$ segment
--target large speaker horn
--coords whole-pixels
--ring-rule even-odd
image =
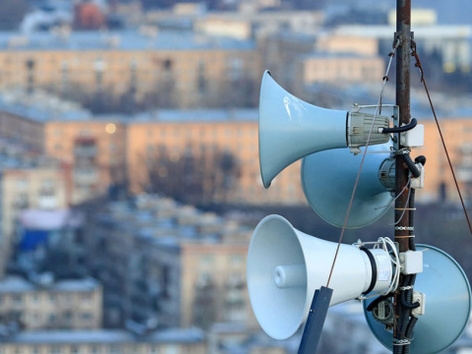
[[[351,198],[361,165],[362,155],[354,156],[350,153],[348,148],[321,151],[307,156],[302,160],[301,176],[303,189],[307,200],[312,209],[323,219],[333,225],[340,227],[344,225]],[[384,215],[389,208],[393,199],[391,192],[394,186],[394,163],[390,156],[390,144],[369,146],[367,150],[347,222],[345,227],[350,228],[362,227],[372,223]]]
[[[467,324],[471,311],[471,289],[466,274],[455,260],[442,250],[431,246],[423,245],[417,245],[415,249],[423,251],[423,271],[417,275],[414,286],[414,290],[424,294],[424,314],[417,316],[417,321],[413,329],[410,351],[413,354],[426,354],[442,352],[460,336]],[[373,312],[365,311],[366,319],[370,328],[379,341],[387,348],[392,349],[392,331],[386,329],[385,324],[375,319]],[[389,306],[382,305],[382,318],[388,317]],[[374,299],[364,301],[364,310],[375,300]]]
[[[315,290],[326,285],[338,244],[310,236],[296,229],[285,219],[278,215],[269,215],[260,221],[254,232],[249,246],[247,262],[247,279],[250,301],[256,317],[263,330],[270,336],[276,339],[285,339],[294,334],[306,318]],[[356,298],[365,293],[382,292],[389,288],[392,278],[392,265],[389,254],[382,248],[368,250],[352,245],[341,244],[329,286],[333,291],[330,306]]]
[[[365,113],[326,109],[312,105],[299,99],[286,91],[271,77],[270,73],[266,71],[263,76],[261,85],[259,111],[259,143],[260,167],[263,185],[268,188],[271,182],[286,166],[303,157],[315,152],[333,148],[350,147],[354,153],[359,152],[359,147],[365,145],[374,121],[374,127],[369,141],[370,145],[385,143],[389,140],[388,134],[383,134],[381,130],[389,126],[389,118]]]

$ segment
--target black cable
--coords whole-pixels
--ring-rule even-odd
[[[412,339],[413,329],[414,326],[418,320],[418,318],[413,316],[412,318],[411,316],[410,322],[409,322],[405,333],[408,338]]]
[[[420,155],[415,158],[415,163],[419,163],[424,166],[426,162],[426,157],[424,155]]]
[[[414,178],[417,178],[421,176],[421,172],[415,164],[415,163],[411,158],[408,152],[404,154],[400,155],[407,166],[409,170],[412,174]]]
[[[417,122],[416,118],[412,118],[408,124],[403,125],[399,127],[383,128],[382,131],[383,134],[394,133],[399,133],[408,131],[412,129],[417,126]]]

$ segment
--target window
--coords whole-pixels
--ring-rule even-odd
[[[210,254],[205,254],[207,255],[202,255],[200,258],[200,264],[204,267],[208,267],[213,266],[215,262],[215,258],[214,255]]]
[[[84,322],[89,322],[93,319],[93,315],[89,312],[82,312],[80,316],[81,316],[81,320]]]
[[[23,300],[23,296],[21,295],[13,295],[12,300],[14,304],[22,304]]]
[[[240,80],[244,72],[243,63],[242,59],[238,58],[231,58],[228,63],[228,73],[229,79],[232,81]]]
[[[81,301],[86,302],[91,302],[92,298],[93,298],[92,293],[86,292],[87,293],[82,293],[80,296]]]
[[[169,345],[165,347],[164,353],[167,354],[177,354],[179,353],[179,349],[177,345]]]
[[[16,182],[16,187],[17,191],[19,191],[23,192],[27,190],[28,186],[28,180],[24,179],[18,179]]]
[[[241,254],[234,254],[230,256],[230,260],[231,266],[236,267],[237,267],[241,266],[244,262],[243,258]]]
[[[120,347],[116,345],[112,345],[110,349],[110,354],[121,354],[121,352]]]

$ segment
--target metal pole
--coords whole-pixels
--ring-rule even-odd
[[[408,124],[411,118],[410,111],[410,68],[411,46],[411,0],[397,0],[396,37],[395,41],[399,40],[400,44],[397,50],[396,59],[396,104],[399,108],[399,125]],[[397,153],[395,164],[395,192],[396,196],[395,207],[395,240],[398,244],[399,252],[405,252],[410,249],[410,240],[409,236],[411,227],[408,209],[410,195],[408,183],[409,171],[401,155]],[[404,341],[404,332],[401,328],[405,316],[409,316],[409,311],[402,305],[401,296],[401,290],[396,290],[394,297],[394,312],[395,318],[393,330],[393,353],[403,353],[406,346],[402,341]],[[404,275],[401,275],[399,284],[403,284]],[[396,138],[399,139],[400,135],[399,133]]]

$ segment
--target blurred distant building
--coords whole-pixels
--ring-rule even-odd
[[[277,177],[268,191],[263,188],[259,177],[256,109],[243,107],[256,107],[262,69],[269,69],[280,85],[301,99],[325,107],[335,99],[343,96],[344,90],[359,93],[367,86],[380,82],[384,74],[386,56],[391,50],[393,34],[390,26],[342,26],[323,29],[323,14],[311,11],[261,11],[248,7],[238,12],[209,12],[200,4],[181,4],[172,10],[147,13],[145,24],[136,31],[128,30],[104,32],[71,31],[39,32],[22,35],[15,33],[0,33],[0,87],[7,90],[0,103],[0,135],[21,142],[31,150],[48,154],[62,162],[67,178],[67,201],[73,204],[120,189],[136,193],[159,189],[155,177],[171,179],[169,169],[156,163],[166,155],[174,164],[190,156],[195,157],[207,156],[219,152],[232,155],[240,168],[237,175],[225,180],[223,192],[217,191],[211,197],[215,202],[300,204],[306,202],[299,181],[299,162],[292,164]],[[415,39],[427,53],[439,53],[445,70],[466,70],[472,61],[470,54],[470,27],[436,26],[431,11],[424,11],[420,27],[415,30]],[[94,114],[75,105],[44,94],[43,88],[86,103],[100,113],[115,105],[119,114]],[[431,177],[423,191],[429,201],[439,198],[451,183]],[[466,153],[457,159],[461,164],[461,178],[469,184]],[[355,96],[352,103],[373,104],[371,96]],[[425,137],[428,145],[436,144],[437,137],[433,134]],[[200,188],[210,192],[214,186],[209,180]],[[428,175],[442,174],[439,167],[428,170]],[[143,113],[136,112],[144,108],[152,108]],[[447,124],[464,124],[449,120]]]
[[[88,199],[93,195],[105,195],[110,186],[122,184],[126,178],[126,149],[127,143],[125,126],[118,119],[111,117],[102,119],[52,120],[44,124],[45,131],[44,152],[63,162],[69,177],[70,189],[70,201],[75,204]]]
[[[274,180],[274,188],[268,191],[263,188],[259,175],[257,135],[257,122],[258,114],[256,110],[189,110],[185,111],[163,110],[140,114],[127,119],[117,115],[95,116],[80,111],[77,117],[72,110],[62,118],[44,118],[40,107],[35,111],[15,112],[12,104],[4,104],[0,109],[6,118],[0,128],[0,133],[21,141],[23,135],[25,144],[37,135],[44,137],[40,145],[35,142],[37,149],[62,162],[62,167],[66,181],[68,203],[75,204],[93,197],[107,194],[111,186],[120,186],[136,193],[146,190],[150,178],[149,169],[163,154],[176,161],[183,158],[190,150],[193,156],[200,157],[216,152],[232,154],[239,168],[239,175],[227,180],[225,191],[216,196],[217,201],[229,200],[240,203],[283,202],[289,204],[298,204],[303,198],[301,187],[297,180],[291,177],[297,170],[297,163],[290,167]],[[10,129],[20,126],[23,133],[13,136]],[[205,188],[210,189],[215,186],[209,184]]]
[[[273,185],[279,185],[279,179],[283,180],[281,188],[274,194],[266,191],[262,186],[259,175],[257,122],[258,114],[256,110],[206,110],[202,111],[159,111],[154,114],[145,114],[138,116],[127,127],[127,158],[129,170],[130,191],[138,194],[149,181],[149,175],[147,171],[147,165],[165,154],[169,154],[176,161],[184,158],[188,150],[195,156],[203,156],[218,151],[229,152],[234,156],[240,169],[239,174],[228,187],[225,195],[217,196],[217,200],[227,200],[238,203],[253,203],[282,200],[290,204],[296,204],[301,200],[302,192],[297,180],[291,180],[283,174]],[[166,174],[166,170],[158,171],[158,173]],[[297,167],[293,167],[288,171],[295,171]],[[211,184],[206,188],[214,188]]]
[[[83,232],[93,233],[96,237],[83,239],[84,245],[89,255],[87,259],[89,271],[104,283],[104,321],[107,326],[126,326],[143,331],[157,327],[195,326],[207,328],[214,322],[234,322],[247,325],[255,322],[250,312],[245,282],[245,258],[251,229],[237,223],[188,207],[180,206],[171,200],[152,196],[138,198],[134,206],[122,203],[112,203],[110,211],[97,210],[91,215]]]
[[[2,337],[0,341],[0,349],[4,354],[29,353],[67,354],[126,353],[136,353],[156,354],[161,353],[184,354],[208,354],[204,331],[196,328],[184,329],[176,328],[156,331],[144,337],[137,337],[128,331],[122,330],[48,330],[21,331]]]
[[[429,18],[431,14],[428,12],[424,13],[426,25],[414,26],[414,38],[417,45],[417,49],[423,54],[422,59],[425,55],[436,56],[442,66],[441,70],[445,73],[461,72],[466,73],[470,72],[472,61],[472,26],[437,25],[431,24]],[[388,25],[356,26],[344,25],[335,29],[334,34],[344,36],[356,36],[370,39],[374,38],[378,40],[379,44],[379,54],[387,55],[391,49],[393,39],[392,26]]]
[[[37,272],[51,272],[61,279],[82,277],[87,274],[83,266],[84,251],[76,247],[77,239],[80,235],[79,231],[84,219],[77,211],[66,209],[47,210],[35,209],[28,209],[20,212],[17,217],[14,238],[12,242],[12,248],[14,253],[9,266],[10,271],[28,275]]]
[[[102,286],[94,279],[82,279],[53,281],[47,281],[35,283],[18,277],[10,276],[0,281],[0,337],[12,323],[17,323],[21,329],[29,330],[46,329],[97,329],[102,327]]]
[[[296,72],[295,77],[300,78],[297,82],[303,84],[303,87],[314,83],[319,84],[336,82],[345,84],[348,83],[357,83],[364,82],[365,84],[378,82],[385,72],[385,63],[379,56],[364,56],[349,54],[333,54],[327,53],[323,54],[308,55],[301,57],[297,60]]]
[[[25,111],[12,110],[12,105],[3,104],[0,108],[5,119],[0,122],[0,134],[25,143],[61,161],[60,171],[66,200],[60,203],[76,204],[93,197],[106,195],[116,187],[135,193],[145,192],[152,181],[150,170],[160,157],[165,156],[174,162],[184,159],[189,153],[195,158],[212,154],[216,151],[230,153],[239,167],[238,173],[226,182],[224,193],[213,195],[215,201],[256,204],[279,203],[295,205],[306,203],[300,181],[299,162],[290,165],[275,178],[270,189],[264,189],[261,182],[258,159],[257,110],[161,110],[139,114],[126,119],[122,116],[112,115],[96,116],[83,112],[76,118],[72,112],[64,113],[64,119],[43,117],[41,109]],[[467,187],[471,185],[470,170],[467,148],[470,140],[470,120],[466,118],[448,118],[443,122],[453,164],[460,165],[460,183]],[[455,188],[447,166],[441,158],[430,158],[426,167],[427,176],[425,186],[417,195],[418,200],[432,201],[437,200],[456,200]],[[425,148],[414,150],[426,156],[442,156],[439,135],[432,121],[418,117],[425,126]],[[160,178],[169,179],[167,166],[158,166],[154,171]],[[210,179],[203,188],[213,189]],[[18,128],[23,134],[12,134]],[[40,136],[42,144],[38,143],[36,136]],[[315,64],[313,72],[318,70]]]
[[[11,257],[17,241],[16,234],[17,230],[16,223],[21,214],[26,210],[32,210],[47,211],[63,209],[67,208],[69,195],[66,175],[61,163],[56,160],[39,155],[26,152],[15,152],[16,145],[3,139],[4,149],[0,153],[0,201],[1,211],[0,215],[1,257],[0,275],[3,276],[7,260]]]
[[[99,33],[92,31],[65,31],[61,29],[48,32],[34,32],[29,34],[9,33],[0,33],[0,62],[2,66],[0,88],[11,90],[21,88],[30,93],[34,90],[45,89],[77,101],[88,102],[96,111],[104,111],[106,106],[121,105],[122,109],[137,110],[132,106],[187,108],[225,106],[239,106],[248,101],[255,105],[261,62],[253,41],[205,35],[189,31],[159,30],[148,26],[136,31],[118,31]],[[80,5],[87,8],[95,5],[87,2]],[[246,84],[247,90],[241,91],[236,89]]]

